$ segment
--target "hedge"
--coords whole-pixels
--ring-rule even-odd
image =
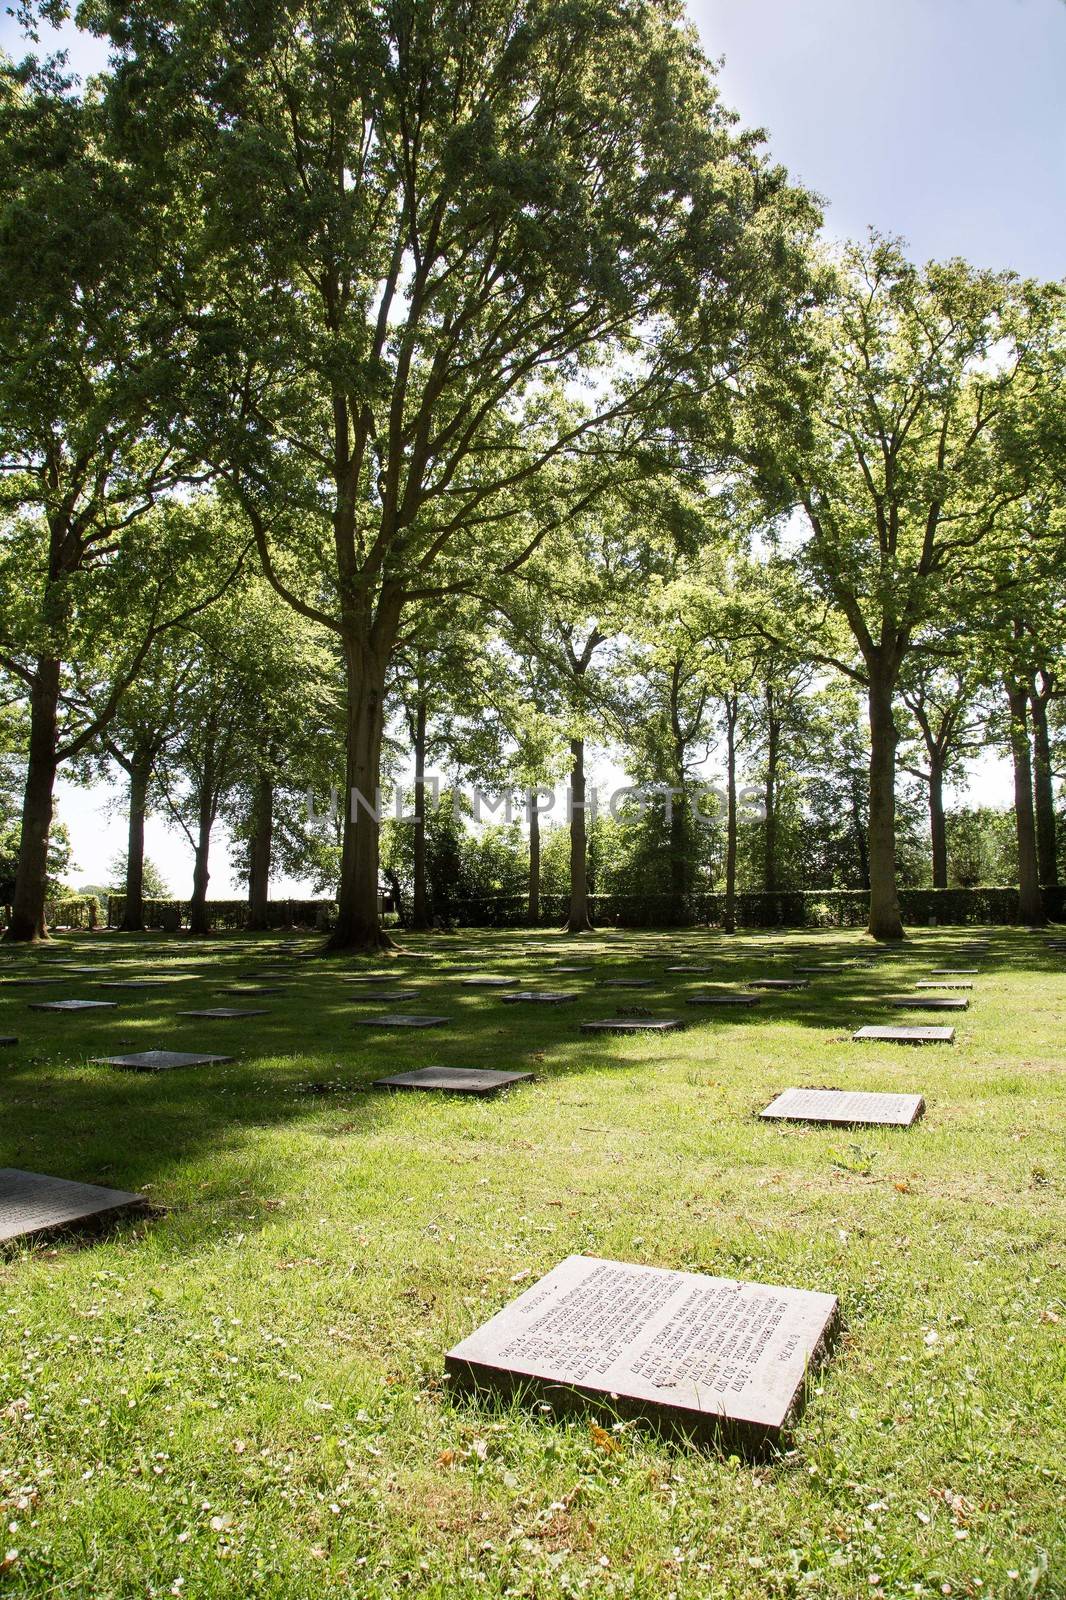
[[[269,928],[281,928],[296,925],[315,926],[323,919],[330,919],[335,909],[332,901],[288,899],[268,902],[267,921]],[[188,924],[190,909],[189,901],[155,899],[145,899],[143,904],[145,929],[174,931]],[[247,926],[250,913],[247,900],[208,900],[205,905],[209,925],[220,930],[241,930]],[[114,929],[121,925],[125,910],[125,895],[108,895],[107,910],[107,926]]]
[[[50,900],[45,902],[45,920],[48,928],[63,928],[90,930],[98,928],[100,919],[100,906],[95,896],[74,896]],[[0,904],[0,930],[7,927],[10,915],[10,906]]]

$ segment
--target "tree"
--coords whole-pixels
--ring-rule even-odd
[[[898,731],[894,713],[900,678],[918,632],[953,616],[953,586],[1002,536],[1010,510],[1026,491],[1032,466],[1025,450],[1001,447],[1017,419],[1047,384],[1046,354],[1059,292],[951,262],[920,271],[908,263],[896,245],[874,237],[867,247],[846,250],[826,304],[805,319],[806,358],[750,374],[744,448],[768,503],[803,518],[807,536],[795,556],[802,577],[851,631],[856,658],[823,647],[817,658],[850,676],[866,693],[870,730],[869,815],[870,933],[881,940],[903,935],[896,885],[895,778]]]
[[[548,465],[591,452],[605,425],[627,418],[630,450],[652,434],[673,361],[664,335],[674,311],[699,300],[706,369],[724,383],[763,306],[776,315],[795,256],[788,242],[814,215],[717,102],[710,68],[671,0],[490,3],[456,0],[382,7],[355,0],[244,16],[228,6],[134,4],[97,11],[119,55],[110,98],[126,150],[159,181],[187,196],[187,225],[177,244],[187,283],[201,284],[185,409],[186,437],[223,477],[253,532],[266,576],[290,606],[337,634],[347,678],[347,791],[372,796],[378,786],[387,678],[406,609],[517,571],[546,534],[536,515],[539,477]],[[378,945],[376,823],[346,808],[336,946]],[[598,469],[604,488],[618,475],[613,454]]]
[[[912,654],[901,676],[901,701],[914,720],[925,763],[923,767],[913,765],[905,753],[900,767],[918,780],[926,791],[928,803],[933,888],[948,887],[948,841],[944,797],[944,783],[961,770],[965,759],[980,750],[989,712],[987,697],[981,694],[981,673],[974,661],[945,662],[939,652],[929,655]]]

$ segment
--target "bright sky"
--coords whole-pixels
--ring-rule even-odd
[[[773,156],[824,199],[828,229],[838,237],[857,237],[869,225],[906,239],[916,259],[962,255],[976,264],[1053,279],[1066,272],[1066,120],[1061,109],[1066,72],[1066,3],[1062,0],[690,0],[690,11],[710,55],[726,57],[720,75],[721,94],[747,125],[765,128]],[[122,815],[105,816],[109,795],[102,789],[86,792],[61,785],[58,813],[72,830],[79,882],[105,880],[107,864],[124,845]],[[148,825],[148,851],[178,892],[187,895],[192,864],[184,843],[157,821]],[[1010,802],[1006,764],[991,757],[977,764],[970,783],[970,800],[1002,805]],[[71,66],[84,73],[105,62],[99,44],[69,31]],[[213,896],[242,892],[229,878],[225,839],[219,835],[211,884]],[[23,53],[17,26],[8,15],[0,17],[0,46],[14,56]],[[613,782],[617,771],[606,763],[601,781]],[[297,892],[299,886],[277,883],[273,893]]]

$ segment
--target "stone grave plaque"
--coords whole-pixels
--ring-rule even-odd
[[[778,979],[768,978],[749,981],[747,987],[754,989],[773,990],[783,991],[804,989],[810,986],[807,979]]]
[[[483,1096],[493,1094],[515,1083],[532,1081],[533,1073],[485,1069],[431,1066],[393,1075],[373,1082],[373,1087],[383,1089],[436,1091]]]
[[[758,995],[729,991],[712,992],[708,991],[698,993],[687,997],[686,1003],[692,1005],[713,1005],[753,1007],[761,1003]]]
[[[780,1442],[802,1408],[807,1373],[825,1357],[838,1326],[838,1302],[834,1295],[571,1255],[446,1355],[446,1370],[461,1388],[531,1394],[562,1409],[601,1401],[610,1411],[647,1420],[667,1432],[682,1432],[708,1443],[759,1455]]]
[[[818,1122],[836,1126],[870,1125],[909,1126],[924,1113],[924,1100],[921,1095],[882,1092],[792,1088],[784,1091],[759,1114],[763,1119]]]
[[[382,1014],[375,1016],[355,1019],[355,1024],[375,1028],[426,1028],[440,1025],[448,1021],[448,1017],[423,1014],[409,1013],[405,1014]]]
[[[96,986],[110,990],[116,989],[123,990],[140,990],[159,987],[163,987],[177,980],[171,978],[148,978],[144,979],[127,979],[103,980]]]
[[[630,978],[601,979],[602,986],[614,988],[650,988],[655,987],[654,980]]]
[[[853,1041],[873,1041],[911,1044],[952,1043],[954,1039],[954,1029],[950,1027],[898,1027],[879,1025],[868,1025],[858,1029],[852,1036]]]
[[[887,1002],[894,1009],[914,1009],[948,1011],[958,1011],[967,1009],[969,1002],[967,998],[942,996],[917,995],[905,997],[890,997]]]
[[[267,1008],[255,1008],[251,1009],[220,1007],[180,1011],[177,1015],[196,1018],[221,1019],[239,1019],[269,1014]]]
[[[142,1195],[10,1168],[0,1168],[0,1242],[7,1242],[62,1228],[103,1221],[110,1217],[128,1211],[145,1209],[146,1201]]]
[[[338,974],[340,982],[358,984],[379,983],[393,979],[396,975],[392,972],[387,970],[362,974]]]
[[[495,975],[483,975],[464,978],[460,980],[462,987],[483,987],[510,988],[516,980],[512,977],[507,977]]]
[[[665,967],[666,971],[672,973],[685,973],[708,974],[716,970],[712,965],[702,965],[691,963],[672,965]]]
[[[798,974],[815,974],[846,971],[850,967],[850,962],[825,962],[815,965],[795,965],[792,970]]]
[[[92,1058],[95,1064],[104,1064],[135,1071],[157,1072],[198,1065],[225,1063],[234,1060],[231,1056],[160,1050],[151,1050],[143,1052],[100,1058]]]
[[[18,1038],[14,1036],[0,1036],[0,1046],[13,1046],[18,1044]]]
[[[418,990],[399,988],[390,990],[361,990],[349,996],[349,1000],[354,1003],[394,1003],[418,998]]]
[[[948,977],[957,977],[974,976],[979,975],[979,969],[975,968],[933,968],[929,970],[934,976],[938,975]]]
[[[30,1002],[29,1009],[44,1011],[78,1011],[94,1009],[113,1009],[117,1008],[117,1002],[79,999],[63,999],[54,1001]]]
[[[233,985],[220,989],[217,993],[238,996],[272,994],[285,992],[283,987],[279,985],[271,986],[247,984],[243,985]]]
[[[592,964],[555,964],[551,970],[561,973],[570,973],[585,972],[594,970]]]
[[[567,1003],[576,999],[577,995],[571,992],[559,991],[543,991],[525,990],[506,993],[500,996],[502,1002],[508,1004],[517,1004],[521,1003],[555,1005]]]
[[[942,989],[965,990],[973,990],[973,982],[966,980],[945,979],[935,982],[929,981],[917,982],[914,987],[918,990],[938,990]]]
[[[4,987],[38,987],[45,986],[55,988],[66,982],[63,978],[57,975],[52,977],[28,976],[8,977],[4,979]]]
[[[684,1026],[683,1020],[678,1018],[620,1018],[599,1019],[582,1024],[582,1032],[661,1032],[681,1030]]]

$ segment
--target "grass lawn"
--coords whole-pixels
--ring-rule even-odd
[[[558,934],[470,933],[406,941],[427,960],[298,960],[315,940],[61,934],[45,951],[0,954],[0,1031],[21,1041],[0,1049],[0,1163],[147,1193],[158,1213],[92,1238],[66,1237],[0,1257],[0,1593],[62,1597],[367,1596],[1066,1596],[1066,958],[1033,933],[993,929],[987,955],[958,954],[966,933],[923,929],[897,955],[813,977],[807,990],[766,994],[751,1012],[684,1006],[685,994],[865,952],[858,933],[733,937],[689,931],[567,940]],[[783,1457],[757,1466],[640,1432],[463,1399],[443,1381],[445,1350],[572,1251],[832,1292],[840,1297],[846,1330]],[[923,1092],[927,1115],[909,1131],[762,1125],[754,1113],[793,1084]],[[432,1063],[535,1070],[537,1080],[490,1101],[370,1090],[374,1076]],[[343,976],[378,969],[450,1023],[436,1030],[383,1033],[354,1025],[369,1007]],[[883,1002],[941,967],[979,967],[966,1013],[894,1013]],[[90,1057],[153,1047],[233,1054],[233,1063],[144,1075],[91,1064]],[[506,1006],[492,990],[459,987],[464,968],[580,992],[572,1006]],[[583,1037],[579,1022],[637,1007],[686,1017],[683,1034]],[[850,1043],[858,1025],[955,1025],[953,1047]],[[54,991],[10,984],[19,975],[56,977],[55,995],[118,1000],[116,1010],[61,1015],[27,1009]],[[101,979],[183,973],[172,988],[108,991],[52,962],[99,963]],[[293,978],[279,993],[220,997],[242,974],[282,965]],[[218,1005],[268,1008],[248,1020],[182,1019],[179,1009]],[[608,976],[654,977],[651,990],[600,988]],[[703,958],[713,973],[666,973],[668,962]],[[590,972],[550,974],[552,960],[594,962]]]

